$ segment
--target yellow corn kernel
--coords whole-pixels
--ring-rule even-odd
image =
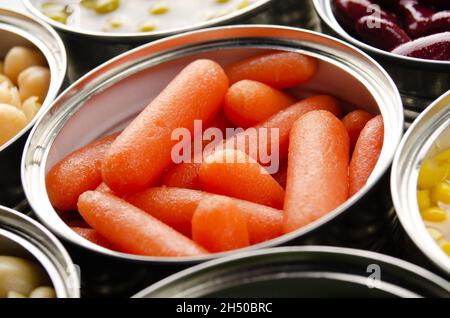
[[[243,0],[237,7],[238,11],[239,10],[243,9],[249,6],[250,4],[251,3],[247,0]]]
[[[427,189],[432,187],[439,182],[444,181],[447,175],[448,169],[449,168],[444,165],[439,164],[435,161],[430,159],[425,159],[422,164],[419,174],[418,183],[419,188],[423,189]]]
[[[417,200],[420,212],[421,211],[423,211],[431,206],[431,203],[429,190],[418,190],[417,193]]]
[[[167,13],[170,9],[168,5],[164,2],[161,2],[156,4],[149,10],[151,14],[155,15],[159,15]]]
[[[435,185],[432,189],[430,193],[431,201],[434,203],[441,202],[445,204],[450,204],[450,185],[446,182],[439,182],[439,183]]]
[[[446,220],[447,218],[447,214],[445,210],[439,207],[431,207],[427,209],[426,209],[421,213],[423,218],[425,221],[434,222],[442,222]]]
[[[445,241],[440,244],[441,249],[449,256],[450,256],[450,241]]]
[[[97,13],[101,14],[105,14],[110,13],[116,10],[117,10],[120,5],[120,0],[97,0],[96,3],[95,9]]]
[[[435,160],[440,163],[445,162],[450,163],[450,148],[442,152],[435,157]]]
[[[144,22],[146,23],[141,23],[139,26],[139,31],[142,32],[151,32],[155,30],[156,29],[156,25],[150,22]]]
[[[436,241],[438,241],[442,239],[443,237],[443,233],[436,229],[429,227],[428,226],[427,230],[431,237]]]

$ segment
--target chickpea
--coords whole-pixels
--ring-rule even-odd
[[[13,86],[13,85],[10,79],[4,75],[0,74],[0,85],[6,82],[6,84],[7,82],[9,86]]]
[[[33,262],[20,258],[8,256],[0,256],[0,298],[4,298],[8,296],[8,292],[12,291],[24,295],[29,295],[36,287],[45,285],[47,278],[43,269]],[[12,108],[16,111],[19,111],[15,108]]]
[[[48,68],[40,66],[31,66],[20,73],[18,78],[18,82],[20,97],[24,100],[28,99],[28,98],[36,95],[41,103],[44,101],[47,94],[50,82],[50,72]]]
[[[30,293],[29,298],[56,298],[56,294],[54,289],[50,287],[44,286],[42,286],[35,289]]]
[[[41,106],[41,105],[38,100],[39,100],[37,96],[32,96],[25,100],[22,105],[22,110],[26,116],[27,122],[30,122],[35,116],[38,112]]]
[[[13,83],[17,83],[17,79],[20,73],[27,68],[31,66],[38,65],[43,66],[47,63],[44,57],[38,50],[17,46],[10,49],[5,58],[4,63],[4,74],[10,78]]]
[[[20,293],[13,291],[9,291],[7,295],[7,298],[27,298],[26,296]]]
[[[18,108],[22,107],[21,106],[21,101],[19,92],[16,87],[11,85],[10,86],[8,82],[3,82],[0,86],[0,103],[2,104],[6,104],[14,106]]]

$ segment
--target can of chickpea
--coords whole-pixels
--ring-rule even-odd
[[[15,206],[24,199],[20,183],[20,162],[24,144],[29,131],[39,116],[47,109],[58,93],[64,81],[66,70],[66,52],[62,42],[57,33],[47,26],[30,17],[14,11],[0,8],[0,79],[0,176],[0,205]]]
[[[450,137],[450,90],[428,107],[425,111],[412,125],[404,137],[394,159],[391,178],[391,188],[394,205],[401,223],[407,234],[405,238],[405,245],[409,248],[403,248],[403,256],[414,262],[418,262],[431,268],[439,271],[450,277]]]
[[[0,298],[27,298],[76,298],[80,297],[80,291],[79,272],[61,243],[46,229],[40,224],[19,212],[0,206]]]
[[[450,60],[448,55],[450,39],[450,27],[447,22],[442,21],[440,27],[436,28],[436,32],[432,32],[433,28],[423,35],[414,34],[412,29],[408,29],[408,17],[413,18],[410,14],[418,13],[417,19],[421,18],[420,12],[414,12],[416,4],[400,4],[380,6],[383,1],[353,1],[348,7],[346,1],[338,0],[313,0],[316,11],[321,19],[323,27],[326,32],[340,37],[374,56],[386,69],[395,81],[403,98],[405,106],[411,113],[412,120],[433,101],[449,89],[450,77]],[[424,19],[435,20],[439,19],[448,21],[449,11],[444,5],[434,8],[422,7],[424,11],[436,17],[424,17]],[[352,3],[359,9],[352,11]],[[403,45],[395,41],[402,38]],[[415,47],[416,51],[411,51],[408,47]],[[391,23],[392,27],[383,26]],[[394,38],[397,31],[400,35]],[[376,16],[381,17],[381,22]]]

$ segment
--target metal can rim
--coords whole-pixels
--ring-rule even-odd
[[[285,243],[298,237],[303,236],[344,213],[359,201],[381,177],[387,171],[394,156],[395,149],[400,141],[403,130],[403,111],[401,97],[394,83],[388,74],[378,63],[365,53],[349,44],[337,39],[313,31],[290,27],[266,25],[237,25],[200,30],[174,36],[143,45],[125,53],[101,65],[84,76],[65,90],[53,104],[51,108],[47,111],[47,115],[70,96],[77,91],[77,86],[88,83],[99,73],[105,74],[109,68],[123,64],[134,57],[139,57],[141,51],[148,50],[157,50],[160,46],[165,47],[170,43],[176,43],[178,48],[180,40],[197,43],[197,37],[214,34],[221,34],[225,32],[259,31],[264,30],[268,32],[287,32],[293,39],[302,35],[308,37],[317,37],[324,41],[329,41],[341,47],[343,51],[347,50],[358,55],[365,66],[370,65],[386,80],[386,87],[377,80],[376,84],[383,86],[383,98],[390,98],[390,102],[379,107],[385,107],[380,111],[385,112],[387,129],[392,133],[389,138],[385,137],[385,144],[390,146],[385,148],[371,178],[363,189],[338,208],[319,220],[303,228],[266,242],[251,246],[243,250],[262,248]],[[80,244],[75,237],[68,238],[69,234],[58,231],[45,217],[40,211],[39,207],[35,205],[35,194],[29,186],[29,178],[43,178],[42,172],[32,171],[31,165],[34,160],[40,164],[40,160],[31,155],[32,150],[36,141],[34,136],[47,116],[40,116],[39,121],[30,134],[26,144],[22,161],[21,178],[25,193],[32,207],[41,221],[57,233],[76,244]],[[108,256],[139,262],[152,262],[156,263],[163,262],[181,264],[190,264],[230,254],[237,251],[221,253],[205,257],[183,257],[179,258],[140,256],[110,251],[100,247],[86,244],[83,242],[82,246]],[[364,76],[371,78],[372,74],[365,68]],[[54,134],[46,132],[50,139]],[[232,37],[227,36],[233,39],[237,40],[236,36]],[[71,114],[76,110],[70,109]],[[185,47],[189,46],[185,42]],[[107,74],[109,79],[111,74]]]
[[[288,254],[293,257],[303,254],[318,254],[326,256],[333,255],[345,256],[353,258],[372,260],[379,265],[381,263],[388,264],[406,272],[412,273],[427,280],[450,295],[450,283],[444,279],[429,271],[418,266],[394,257],[369,251],[339,247],[325,246],[302,246],[300,247],[279,247],[259,250],[240,253],[222,258],[209,261],[186,269],[161,280],[132,296],[132,298],[143,298],[153,293],[157,293],[178,284],[182,281],[188,288],[190,280],[194,280],[199,276],[209,274],[215,269],[226,270],[227,266],[242,265],[244,261],[258,258],[269,257],[276,259]]]

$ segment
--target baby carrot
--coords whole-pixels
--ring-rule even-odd
[[[177,188],[162,187],[158,188],[151,188],[138,193],[126,196],[125,199],[132,204],[187,236],[191,236],[191,223],[193,215],[199,203],[203,200],[214,195],[209,193],[200,191]],[[276,237],[282,234],[283,212],[269,207],[238,199],[233,199],[238,207],[247,218],[247,223],[251,244],[262,242]]]
[[[252,57],[233,64],[225,69],[232,85],[241,80],[252,80],[264,83],[274,88],[282,89],[295,87],[309,80],[316,72],[318,65],[317,60],[311,57],[302,54],[291,52],[275,52]]]
[[[266,172],[257,162],[242,151],[231,149],[219,150],[206,157],[199,170],[199,179],[202,187],[205,191],[229,196],[276,208],[282,208],[284,199],[284,190],[271,175]]]
[[[305,115],[296,121],[291,131],[290,138],[286,192],[286,196],[284,208],[285,213],[284,226],[284,232],[290,232],[316,220],[334,209],[347,200],[348,194],[349,136],[341,121],[332,114],[326,111],[314,111]]]
[[[103,182],[94,190],[98,192],[111,194],[115,195],[115,193]]]
[[[114,249],[110,243],[103,237],[93,229],[88,228],[76,227],[71,227],[72,230],[82,237],[97,245],[110,249],[114,250]]]
[[[280,159],[285,159],[288,153],[289,135],[292,127],[295,121],[308,112],[315,110],[326,110],[338,117],[341,115],[341,111],[338,100],[332,96],[324,95],[316,95],[307,98],[295,104],[290,106],[274,115],[262,123],[255,126],[256,130],[263,129],[267,129],[267,134],[265,135],[258,134],[258,146],[263,145],[267,145],[267,154],[271,154],[273,148],[271,136],[271,129],[277,129],[279,136],[278,140],[279,148],[279,155]],[[253,129],[249,127],[249,129],[226,141],[225,148],[234,148],[238,144],[245,144],[237,140],[242,139],[250,138]],[[249,153],[248,148],[244,149],[238,149]],[[258,153],[261,151],[258,147]]]
[[[164,178],[163,185],[170,187],[174,187],[191,189],[200,190],[201,188],[200,182],[198,177],[198,173],[200,168],[200,164],[194,163],[182,163],[171,168]]]
[[[360,133],[368,121],[374,117],[371,114],[363,110],[354,110],[346,115],[342,120],[346,128],[350,138],[350,149],[353,150],[356,143],[358,139]]]
[[[228,88],[228,79],[222,68],[215,62],[208,60],[198,60],[188,65],[130,124],[112,145],[103,162],[102,169],[103,180],[115,193],[122,194],[135,192],[155,183],[162,174],[172,163],[171,152],[177,141],[172,139],[172,134],[176,128],[187,128],[192,134],[194,129],[194,120],[201,120],[208,123],[213,119],[222,104],[226,92]]]
[[[222,252],[246,247],[250,245],[246,217],[231,198],[220,196],[212,196],[201,201],[194,213],[192,221],[192,236],[194,241],[211,252]]]
[[[367,123],[361,132],[355,147],[350,164],[349,175],[349,189],[350,195],[352,195],[359,191],[366,183],[377,162],[382,149],[384,138],[384,130],[383,119],[380,114],[369,121]]]
[[[287,158],[289,141],[289,134],[292,126],[295,121],[302,116],[307,113],[314,110],[326,110],[332,113],[337,117],[341,117],[341,109],[338,100],[333,97],[326,95],[315,95],[307,98],[285,109],[274,115],[262,123],[246,130],[225,141],[224,147],[228,149],[237,149],[250,154],[247,140],[251,140],[256,128],[256,154],[260,153],[260,146],[267,147],[266,152],[270,156],[274,145],[271,144],[278,141],[271,139],[271,130],[276,129],[279,134],[278,143],[280,160]],[[191,180],[195,180],[195,175],[192,174],[194,167],[187,165],[180,165],[177,169],[177,175],[189,175]],[[258,129],[265,129],[268,134],[260,134]],[[177,184],[173,183],[171,185],[184,187],[185,182]],[[243,147],[237,145],[244,145]]]
[[[118,134],[115,134],[96,141],[70,154],[55,165],[48,173],[46,177],[46,187],[48,196],[51,203],[56,209],[67,211],[76,209],[78,197],[84,192],[89,190],[93,190],[102,182],[101,173],[101,162],[105,154]]]
[[[196,256],[206,254],[207,251],[183,235],[141,210],[123,200],[112,195],[93,191],[89,191],[82,194],[79,199],[78,204],[79,212],[88,224],[107,240],[124,252],[138,255],[174,257],[181,256]]]
[[[240,127],[246,128],[257,124],[267,119],[271,116],[290,105],[294,104],[296,100],[292,97],[284,93],[265,84],[259,82],[248,80],[242,80],[232,85],[229,89],[225,97],[224,106],[225,113],[231,122]]]

